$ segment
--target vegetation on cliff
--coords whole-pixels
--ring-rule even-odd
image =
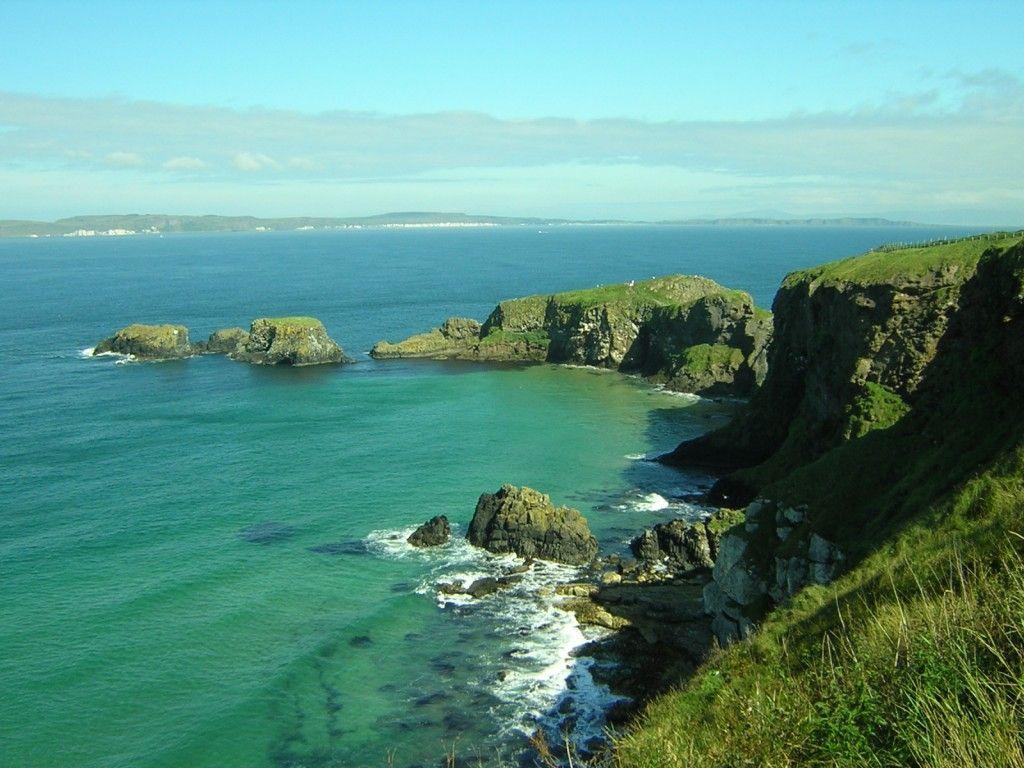
[[[766,368],[764,350],[771,331],[771,314],[757,308],[748,294],[724,288],[708,278],[679,275],[549,295],[532,296],[500,302],[482,325],[463,318],[450,318],[441,327],[397,343],[379,342],[370,353],[376,358],[413,357],[546,362],[598,366],[639,373],[674,390],[711,394],[747,395],[763,378]]]
[[[852,366],[842,350],[801,370],[806,385],[800,396],[836,401],[834,430],[823,441],[806,404],[779,412],[786,438],[767,447],[777,455],[744,477],[759,495],[781,505],[779,516],[753,515],[764,503],[753,503],[733,535],[745,542],[739,563],[750,584],[764,583],[793,552],[827,540],[843,553],[835,582],[806,585],[791,596],[767,593],[758,609],[778,603],[750,637],[714,654],[683,687],[656,700],[617,746],[615,761],[620,766],[824,765],[839,766],[1024,766],[1024,558],[1024,402],[1018,387],[1024,379],[1024,247],[1018,235],[901,250],[907,271],[875,284],[887,298],[923,282],[931,288],[899,300],[903,317],[932,317],[922,329],[933,341],[922,348],[920,334],[884,334],[892,319],[848,312],[834,303],[858,305],[852,275],[878,275],[879,252],[789,277],[780,294],[793,291],[804,298],[779,314],[772,358],[821,334],[855,344],[858,360],[868,350],[867,364]],[[808,295],[836,275],[832,308],[803,315]],[[849,382],[850,371],[864,370],[866,381]],[[890,371],[889,362],[901,359],[911,363]],[[957,280],[940,278],[956,266]],[[757,425],[748,412],[740,423]]]

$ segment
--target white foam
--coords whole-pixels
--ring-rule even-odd
[[[673,396],[683,399],[689,403],[697,403],[703,399],[701,396],[693,393],[680,392],[665,388],[665,385],[658,385],[652,389],[652,392]]]
[[[89,347],[79,351],[79,357],[86,358],[92,357],[94,353],[94,347]]]
[[[440,583],[457,583],[465,587],[481,577],[504,575],[524,561],[513,555],[495,555],[473,546],[454,530],[450,542],[438,548],[416,548],[406,542],[412,528],[373,531],[366,539],[368,550],[381,557],[401,559],[416,557],[431,565],[429,575],[417,586],[416,593],[434,595],[441,609],[471,605],[492,624],[497,638],[516,638],[517,649],[502,657],[497,654],[490,661],[502,668],[501,678],[490,690],[501,701],[502,734],[521,733],[530,736],[540,726],[560,743],[559,723],[562,717],[557,711],[566,699],[576,723],[571,739],[577,747],[602,734],[606,709],[619,698],[590,676],[593,660],[574,656],[573,652],[583,644],[607,632],[583,630],[572,613],[556,607],[566,598],[554,594],[554,586],[577,578],[578,568],[538,560],[516,583],[480,599],[442,593],[437,589]]]
[[[623,457],[631,461],[643,461],[647,459],[647,454],[628,454]]]
[[[641,499],[633,503],[632,507],[638,511],[644,511],[651,512],[663,510],[669,508],[669,501],[659,494],[654,492],[643,495]]]

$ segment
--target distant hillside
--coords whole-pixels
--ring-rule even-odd
[[[615,220],[580,220],[476,215],[457,212],[393,212],[373,216],[340,218],[320,217],[261,218],[248,216],[141,214],[109,215],[87,215],[64,218],[51,222],[24,220],[0,220],[0,237],[107,236],[193,232],[282,231],[364,228],[533,226],[614,225],[771,226],[922,226],[911,222],[890,220],[878,218],[823,218],[801,219],[737,218],[667,220],[658,222]]]

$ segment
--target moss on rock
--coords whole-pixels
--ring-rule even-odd
[[[314,317],[279,317],[275,318],[260,318],[253,321],[247,339],[230,355],[233,359],[249,363],[270,365],[281,364],[299,366],[342,363],[348,361],[341,347],[329,337],[322,323]]]
[[[113,336],[98,343],[93,351],[94,355],[113,353],[131,356],[140,360],[155,360],[176,359],[189,356],[194,353],[188,339],[188,329],[183,325],[166,324],[156,325],[132,324],[116,332]]]

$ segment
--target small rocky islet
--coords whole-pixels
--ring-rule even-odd
[[[93,350],[92,355],[115,353],[140,361],[159,361],[180,359],[198,355],[221,354],[238,361],[253,364],[303,366],[351,362],[342,349],[328,334],[322,322],[314,317],[296,317],[258,318],[252,322],[248,331],[240,327],[225,328],[214,331],[207,340],[190,342],[188,329],[184,325],[162,324],[158,325],[132,324],[116,332],[113,336],[98,343]]]
[[[380,341],[369,353],[376,359],[417,358],[513,362],[544,362],[602,367],[640,375],[671,390],[707,395],[747,396],[763,381],[767,371],[766,350],[772,331],[772,314],[756,306],[748,293],[729,289],[700,276],[676,275],[548,295],[537,295],[500,302],[483,323],[468,318],[450,317],[440,327],[395,343]]]

